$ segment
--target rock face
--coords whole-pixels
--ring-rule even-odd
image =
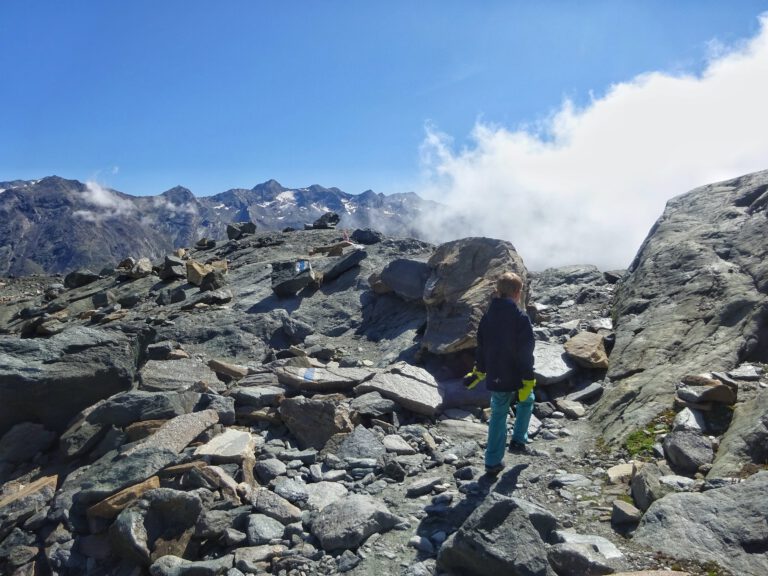
[[[398,517],[390,513],[386,506],[368,496],[353,495],[336,501],[326,506],[312,525],[312,532],[319,540],[324,550],[341,550],[355,548],[371,535],[385,531],[395,526],[399,521]]]
[[[697,494],[682,493],[669,495],[652,504],[644,516],[634,536],[633,541],[676,558],[715,562],[736,574],[756,576],[768,573],[768,556],[765,552],[768,539],[768,524],[764,521],[768,516],[768,500],[765,496],[768,485],[768,472],[763,471],[753,476],[742,483]],[[754,522],[757,517],[763,521]]]
[[[609,393],[597,415],[607,438],[620,438],[648,421],[670,404],[675,384],[685,375],[706,366],[711,370],[730,370],[743,360],[768,361],[768,244],[764,241],[768,234],[768,172],[760,172],[732,180],[702,187],[671,200],[640,249],[618,291],[615,304],[616,326],[616,343],[611,356],[610,378],[619,383]]]
[[[733,420],[721,443],[711,470],[708,474],[708,478],[729,477],[739,476],[745,466],[750,464],[759,465],[768,462],[768,393],[764,389],[755,399],[737,406],[734,411]]]
[[[4,434],[15,422],[36,421],[55,431],[62,431],[69,420],[84,408],[112,395],[130,388],[136,372],[135,358],[137,351],[134,343],[122,333],[81,326],[75,326],[46,340],[0,336],[0,434]]]
[[[441,245],[427,262],[430,272],[424,291],[424,301],[427,305],[428,321],[421,345],[428,351],[437,354],[449,354],[476,346],[475,334],[481,318],[486,310],[495,289],[495,281],[505,272],[518,273],[527,288],[527,271],[522,260],[511,243],[487,238],[466,238]],[[526,302],[528,297],[524,293],[522,301]]]

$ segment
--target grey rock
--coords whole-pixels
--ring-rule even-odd
[[[561,344],[545,342],[537,342],[534,349],[535,365],[535,375],[538,384],[544,385],[557,383],[565,380],[574,373],[574,366],[572,362],[565,353],[563,346]]]
[[[556,400],[555,403],[558,409],[566,415],[567,417],[577,419],[583,417],[586,413],[585,407],[579,402],[565,398]]]
[[[630,504],[621,500],[617,500],[613,502],[611,518],[611,522],[616,525],[638,524],[643,514],[641,510]]]
[[[615,346],[608,375],[614,383],[594,417],[605,437],[620,439],[649,421],[671,403],[674,387],[685,375],[698,373],[704,367],[711,371],[730,371],[743,359],[758,358],[765,345],[764,328],[768,307],[768,245],[766,241],[766,220],[763,205],[768,172],[764,171],[695,189],[669,201],[664,212],[641,247],[626,276],[618,286],[614,308],[617,317]]]
[[[689,431],[701,434],[706,431],[706,422],[703,414],[701,411],[689,408],[685,408],[676,415],[673,424],[672,431]]]
[[[263,573],[265,568],[264,563],[285,552],[286,547],[281,545],[262,545],[258,546],[238,548],[235,551],[235,567],[244,573],[249,574],[256,574]]]
[[[592,400],[603,393],[604,387],[600,382],[592,382],[586,386],[567,395],[566,399],[577,402],[586,402]]]
[[[632,477],[630,485],[632,497],[636,505],[642,510],[647,510],[653,501],[657,500],[670,491],[661,485],[659,480],[662,475],[661,471],[655,463],[647,463]]]
[[[524,574],[550,576],[555,574],[548,561],[544,540],[529,518],[529,514],[520,506],[519,501],[492,492],[472,513],[455,533],[448,538],[440,549],[438,557],[438,568],[443,571],[471,576],[480,576],[488,574]]]
[[[176,344],[169,340],[150,344],[146,347],[145,354],[148,360],[166,360],[175,349],[176,351]]]
[[[393,412],[396,407],[396,403],[392,400],[385,398],[378,392],[371,392],[362,394],[353,400],[350,404],[351,410],[365,416],[379,417]]]
[[[428,313],[427,326],[422,339],[422,347],[428,351],[437,354],[448,354],[475,347],[477,326],[490,301],[500,270],[518,273],[523,281],[523,287],[527,286],[527,271],[521,258],[511,243],[487,238],[465,238],[440,245],[428,261],[430,275],[425,284],[423,297]],[[527,292],[522,295],[522,303],[527,303]]]
[[[114,550],[120,556],[148,567],[154,560],[166,554],[184,556],[202,508],[201,500],[194,494],[166,488],[158,488],[147,492],[137,501],[125,508],[118,516],[110,529],[110,539]]]
[[[691,478],[675,475],[664,475],[659,478],[659,483],[663,486],[677,492],[690,490],[695,485],[695,481]]]
[[[328,368],[284,366],[274,370],[280,383],[290,388],[315,392],[330,392],[350,389],[371,376],[372,371],[358,368]]]
[[[176,556],[168,555],[160,557],[150,566],[149,571],[152,576],[219,576],[227,574],[234,564],[234,554],[229,554],[216,559],[200,561],[191,561],[185,560]]]
[[[306,489],[308,496],[307,503],[307,507],[312,510],[321,511],[327,506],[343,498],[348,494],[348,490],[341,483],[322,481],[315,483],[306,485]]]
[[[198,393],[189,391],[175,392],[155,392],[135,390],[114,395],[92,411],[87,419],[90,423],[105,424],[111,424],[122,427],[138,421],[148,420],[167,419],[191,412],[202,396]]]
[[[102,399],[130,388],[136,372],[135,360],[137,344],[123,333],[80,326],[73,326],[47,339],[20,339],[14,336],[0,336],[0,434],[7,432],[13,424],[25,421],[35,421],[56,432],[62,432],[70,420],[82,410]],[[45,397],[44,403],[38,400]]]
[[[64,279],[64,287],[71,289],[78,288],[92,283],[98,280],[100,276],[92,271],[85,269],[81,269],[68,273]]]
[[[707,474],[707,478],[730,477],[739,475],[747,464],[759,465],[768,462],[768,391],[763,390],[754,399],[739,404],[734,408],[732,421],[727,431],[721,440],[712,468]]]
[[[571,473],[569,474],[559,474],[553,477],[549,484],[549,487],[554,488],[581,488],[593,486],[592,480],[580,474]]]
[[[383,438],[382,443],[387,452],[403,455],[415,454],[417,451],[400,436],[395,434],[391,435],[388,435]]]
[[[596,576],[614,573],[614,568],[607,564],[603,558],[587,544],[561,543],[553,546],[548,552],[548,560],[559,576]]]
[[[0,541],[6,538],[14,527],[23,523],[39,511],[46,510],[56,491],[56,476],[51,476],[38,479],[15,493],[6,493],[0,500]]]
[[[400,297],[406,300],[410,300],[421,301],[424,291],[425,285],[430,273],[428,265],[424,262],[400,258],[392,261],[384,267],[379,276],[380,280],[384,284]]]
[[[251,506],[242,506],[225,510],[206,510],[199,516],[195,530],[195,538],[202,539],[216,539],[223,535],[227,529],[233,527],[238,530],[243,531],[247,528],[247,522],[252,510]]]
[[[249,497],[255,511],[266,515],[284,524],[290,524],[301,520],[301,510],[280,496],[265,488],[256,488],[250,492]]]
[[[140,386],[142,390],[157,392],[166,392],[187,390],[199,382],[205,382],[211,384],[218,382],[218,378],[215,373],[204,364],[196,360],[190,359],[160,361],[150,360],[140,369]]]
[[[303,507],[307,501],[309,496],[306,484],[294,478],[280,477],[273,482],[273,488],[274,493],[280,496],[298,507]]]
[[[735,379],[749,381],[756,381],[760,379],[763,373],[763,369],[752,364],[743,364],[736,368],[727,372],[728,376]]]
[[[296,293],[305,288],[315,281],[315,275],[308,260],[292,260],[294,261],[276,262],[272,263],[272,289],[277,296],[282,297],[291,297],[296,295]]]
[[[343,432],[350,432],[352,427],[347,408],[340,404],[341,397],[335,396],[317,396],[310,398],[300,396],[284,400],[280,405],[280,414],[286,426],[297,439],[300,446],[322,449],[327,441],[334,435]]]
[[[564,530],[555,530],[554,535],[556,541],[562,543],[585,545],[589,546],[596,550],[601,556],[608,560],[615,559],[619,559],[624,556],[612,542],[605,538],[593,535],[586,535]]]
[[[56,439],[56,434],[48,430],[43,425],[28,422],[15,425],[0,438],[0,460],[17,463],[30,460],[36,455],[47,450]]]
[[[701,562],[715,562],[734,573],[752,576],[768,573],[768,557],[765,553],[765,544],[768,540],[768,526],[764,520],[768,515],[768,500],[764,497],[768,486],[768,472],[762,471],[741,483],[701,493],[682,493],[669,495],[653,504],[645,514],[633,538],[634,542],[679,559],[689,559]]]
[[[276,458],[270,458],[263,460],[258,460],[254,468],[254,471],[258,478],[263,484],[267,484],[279,476],[286,474],[287,469],[284,463],[280,460]]]
[[[444,481],[442,477],[428,477],[426,478],[420,478],[409,485],[406,491],[406,496],[411,497],[416,497],[428,494],[433,490],[433,488],[440,484]]]
[[[253,514],[248,517],[247,532],[248,545],[255,546],[270,543],[271,540],[282,538],[285,531],[285,526],[280,522],[262,514]]]
[[[282,318],[282,328],[291,343],[296,344],[300,344],[304,342],[306,338],[314,333],[314,329],[309,324],[289,315],[287,312],[283,311]]]
[[[363,229],[357,229],[351,234],[350,239],[356,243],[366,245],[374,245],[384,240],[384,236],[381,232],[368,228]]]
[[[663,444],[665,456],[675,470],[690,474],[695,473],[702,465],[712,463],[714,455],[711,441],[705,436],[694,432],[684,431],[676,431],[668,434],[664,439]]]
[[[349,270],[359,265],[368,255],[366,251],[361,249],[355,249],[344,255],[334,262],[323,271],[323,282],[326,283],[331,282],[336,279]]]
[[[375,460],[384,454],[387,451],[378,436],[360,424],[342,442],[337,452],[337,456],[343,459],[371,459]]]
[[[246,235],[254,234],[256,231],[256,224],[247,220],[246,222],[235,222],[227,224],[226,230],[227,236],[230,240],[238,240]]]
[[[356,548],[366,539],[373,534],[387,531],[400,522],[399,518],[390,512],[384,504],[370,496],[360,495],[350,495],[326,506],[312,523],[312,534],[318,538],[324,550],[329,551],[352,549]]]
[[[242,386],[242,380],[241,385],[230,390],[229,395],[234,399],[237,406],[252,406],[256,408],[260,408],[269,406],[273,407],[278,406],[285,397],[286,391],[285,387],[268,385],[262,386]]]
[[[253,435],[249,432],[233,429],[231,428],[226,430],[195,450],[195,455],[215,463],[242,462],[249,457],[253,457],[256,446],[264,442],[262,437]]]
[[[403,362],[398,362],[389,371],[376,373],[373,378],[364,382],[355,388],[355,393],[359,395],[368,392],[378,392],[384,397],[392,400],[404,408],[416,413],[431,416],[435,415],[443,404],[443,397],[436,381],[426,370],[411,366]]]

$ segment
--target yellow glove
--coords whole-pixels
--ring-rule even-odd
[[[518,397],[519,401],[526,401],[531,394],[536,384],[535,378],[530,380],[523,380],[523,386],[519,389],[518,393]]]
[[[479,372],[474,365],[472,371],[466,374],[463,379],[463,383],[466,388],[470,390],[477,386],[479,382],[483,380],[486,376],[484,372]]]

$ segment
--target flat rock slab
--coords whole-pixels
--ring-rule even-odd
[[[538,384],[544,385],[557,383],[565,380],[573,374],[574,370],[574,365],[565,352],[565,350],[561,344],[545,342],[537,342],[534,349],[535,367],[535,374]]]
[[[400,436],[396,434],[388,435],[383,438],[382,442],[387,452],[391,452],[400,455],[406,455],[415,454],[417,451]]]
[[[487,438],[487,425],[474,422],[469,422],[462,420],[457,420],[447,419],[439,422],[438,427],[439,433],[455,439],[472,440],[479,442],[484,442]]]
[[[416,480],[409,485],[406,491],[406,496],[411,497],[418,497],[429,493],[437,486],[443,483],[444,479],[441,477],[428,477]]]
[[[343,485],[336,482],[321,481],[321,482],[309,484],[305,487],[308,494],[307,506],[312,510],[321,511],[327,506],[347,496],[348,492],[347,488]]]
[[[591,400],[602,394],[604,387],[600,382],[593,382],[586,386],[567,395],[565,399],[576,402],[586,402]]]
[[[351,389],[370,376],[373,372],[369,370],[357,368],[328,368],[284,366],[275,370],[279,383],[294,389],[319,392],[341,391]]]
[[[617,547],[610,541],[603,537],[591,535],[585,535],[563,530],[556,530],[554,533],[557,541],[563,543],[584,544],[592,547],[603,556],[606,560],[615,559],[623,558],[623,555]]]
[[[266,385],[261,386],[256,386],[238,387],[234,388],[229,391],[229,396],[235,399],[236,406],[252,406],[258,408],[278,406],[285,397],[287,389],[280,386]]]
[[[203,363],[193,359],[162,360],[150,360],[142,368],[139,373],[140,383],[140,389],[149,391],[160,392],[187,390],[199,382],[214,384],[219,381],[216,373]]]
[[[264,440],[261,436],[255,436],[251,433],[230,428],[212,439],[207,443],[199,447],[195,451],[195,456],[203,457],[215,463],[241,462],[247,458],[254,456],[254,451],[258,444],[263,444]]]
[[[153,489],[160,488],[160,484],[159,477],[154,476],[143,482],[129,487],[90,507],[87,511],[88,516],[110,519],[115,517],[125,508],[134,501],[138,499],[146,492]]]
[[[4,539],[16,525],[22,522],[40,510],[44,510],[52,499],[56,491],[58,477],[54,475],[41,478],[35,481],[16,492],[5,496],[0,501],[0,540]]]
[[[361,384],[355,388],[355,393],[359,395],[370,392],[378,392],[382,396],[392,400],[404,408],[418,414],[433,416],[438,413],[443,401],[437,382],[429,373],[401,363],[398,367],[389,372],[379,372],[371,379]]]

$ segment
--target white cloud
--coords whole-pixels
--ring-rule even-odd
[[[694,187],[768,168],[768,15],[763,15],[759,35],[730,49],[713,40],[708,47],[708,63],[701,75],[673,75],[657,71],[612,86],[603,97],[593,97],[589,105],[579,110],[568,100],[542,124],[513,131],[478,121],[472,133],[472,147],[454,151],[450,138],[429,126],[421,151],[429,182],[420,193],[450,207],[424,222],[424,233],[436,242],[476,234],[510,240],[533,271],[566,264],[593,263],[605,269],[628,266],[652,224],[660,216],[667,200]]]
[[[78,210],[72,213],[76,216],[92,222],[97,222],[107,218],[126,215],[137,210],[131,201],[121,197],[110,190],[103,187],[95,181],[88,181],[86,184],[86,189],[82,194],[85,202],[95,208],[95,210]]]
[[[155,197],[153,200],[153,204],[156,209],[164,209],[176,213],[196,215],[198,211],[197,207],[192,203],[175,204],[164,197]]]

